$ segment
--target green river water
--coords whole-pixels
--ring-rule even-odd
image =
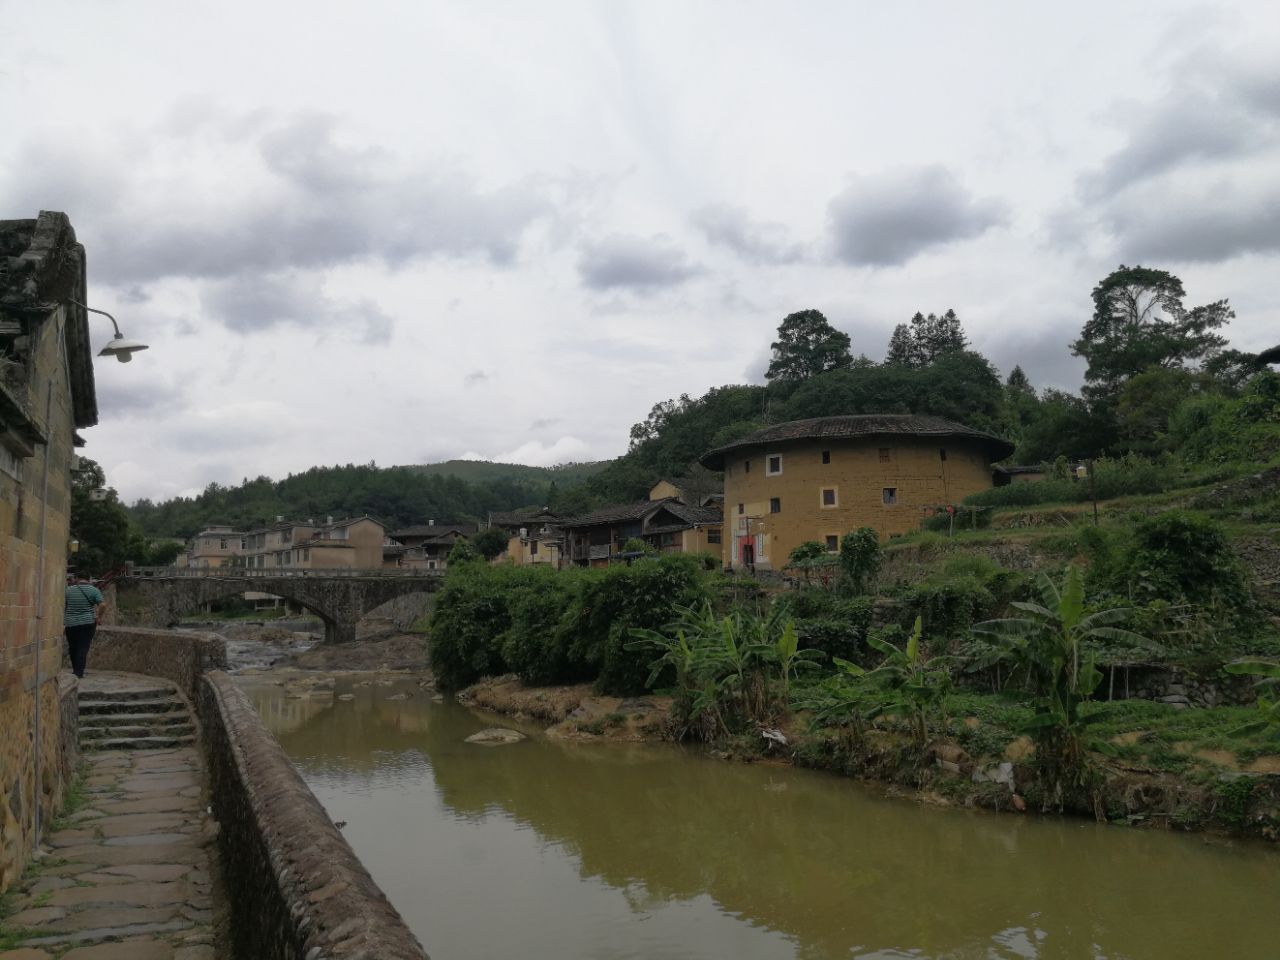
[[[676,746],[559,743],[537,735],[514,745],[487,747],[463,742],[484,727],[512,723],[432,700],[412,682],[363,686],[339,678],[337,693],[354,692],[355,700],[286,699],[280,687],[246,681],[247,693],[333,819],[348,821],[344,835],[435,960],[521,957],[526,960],[772,958],[1280,958],[1280,851],[1258,844],[1099,825],[1085,821],[934,808],[886,796],[876,787],[810,771],[715,761]]]

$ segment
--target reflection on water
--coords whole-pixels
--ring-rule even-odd
[[[349,821],[344,834],[435,960],[521,956],[531,958],[961,958],[1269,958],[1280,956],[1280,855],[1264,847],[1094,825],[928,808],[881,796],[871,787],[808,771],[712,762],[675,747],[565,744],[539,738],[502,748],[466,744],[463,738],[492,723],[452,703],[436,704],[412,683],[361,687],[339,680],[338,693],[353,692],[356,700],[286,700],[279,687],[247,685],[245,689],[332,817]],[[386,700],[394,692],[411,693],[408,700]]]

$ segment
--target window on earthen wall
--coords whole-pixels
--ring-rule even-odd
[[[885,505],[892,505],[897,503],[897,488],[883,488],[882,495],[882,500]]]

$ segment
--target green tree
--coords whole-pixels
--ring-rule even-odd
[[[819,374],[834,370],[847,369],[852,365],[851,342],[848,335],[834,328],[819,310],[810,309],[789,314],[778,327],[778,339],[772,343],[772,357],[765,376],[771,382],[799,383]]]
[[[146,546],[139,543],[132,544],[128,513],[119,500],[115,490],[106,486],[106,475],[98,463],[82,457],[79,468],[72,473],[70,535],[79,546],[71,561],[80,572],[92,576],[100,576],[121,565],[130,558],[130,546]]]
[[[872,527],[863,527],[845,534],[840,543],[839,562],[845,589],[854,594],[863,594],[868,591],[870,581],[878,571],[882,561],[882,552],[878,534]]]
[[[914,368],[922,368],[949,354],[966,350],[969,343],[955,310],[949,309],[941,315],[931,313],[926,316],[918,312],[911,318],[910,325],[901,324],[896,327],[891,335],[886,363]]]
[[[1137,266],[1131,268],[1123,265],[1103,279],[1093,290],[1094,313],[1073,345],[1072,352],[1088,361],[1085,392],[1093,400],[1112,401],[1127,380],[1154,366],[1175,369],[1188,368],[1215,355],[1225,344],[1225,339],[1215,332],[1235,316],[1226,299],[1187,310],[1183,303],[1185,292],[1180,278],[1167,271]]]
[[[1199,393],[1205,385],[1205,377],[1187,370],[1152,367],[1130,378],[1120,389],[1116,399],[1115,412],[1119,438],[1127,449],[1140,453],[1153,454],[1168,448],[1167,436],[1170,416],[1182,401]]]
[[[498,527],[491,526],[479,532],[470,538],[472,545],[485,560],[491,561],[503,553],[507,548],[509,541],[509,536],[506,531]]]

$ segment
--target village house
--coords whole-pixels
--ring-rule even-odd
[[[507,548],[498,560],[522,566],[528,565],[549,564],[558,569],[563,566],[564,534],[560,527],[560,518],[547,507],[532,507],[508,512],[494,512],[489,515],[488,525],[504,530],[509,536]]]
[[[1012,454],[1013,445],[998,437],[940,417],[919,415],[865,415],[827,417],[788,422],[763,429],[705,454],[700,461],[707,469],[723,471],[726,519],[723,559],[726,566],[768,570],[783,568],[791,551],[802,542],[816,541],[837,552],[842,535],[863,526],[874,528],[882,538],[916,529],[931,512],[993,485],[993,463]]]
[[[560,521],[565,535],[565,560],[573,565],[602,566],[627,557],[626,543],[632,539],[639,539],[660,552],[681,553],[707,552],[720,555],[722,515],[715,505],[688,505],[676,497],[660,496],[634,503],[609,506],[569,520]],[[663,494],[675,485],[660,480],[649,493]]]
[[[388,569],[398,568],[443,571],[447,568],[447,559],[450,552],[459,540],[468,539],[479,530],[475,524],[440,524],[430,519],[426,524],[414,525],[391,532],[383,545],[381,555],[381,566]]]
[[[0,221],[0,731],[0,893],[16,881],[62,802],[75,744],[64,744],[63,713],[76,710],[76,684],[70,673],[59,679],[63,640],[64,588],[70,537],[71,478],[75,448],[83,443],[75,431],[95,425],[98,416],[86,299],[85,254],[65,213],[42,212],[34,219]]]
[[[281,516],[271,525],[246,532],[242,538],[243,546],[237,562],[249,569],[333,570],[338,569],[373,570],[382,568],[385,529],[380,522],[366,516],[336,520],[328,516],[322,524],[311,520],[304,522],[287,521]]]
[[[246,534],[227,526],[212,525],[198,533],[188,541],[184,550],[175,560],[175,566],[182,567],[208,569],[220,568],[231,563],[232,558],[241,556],[245,549]]]

